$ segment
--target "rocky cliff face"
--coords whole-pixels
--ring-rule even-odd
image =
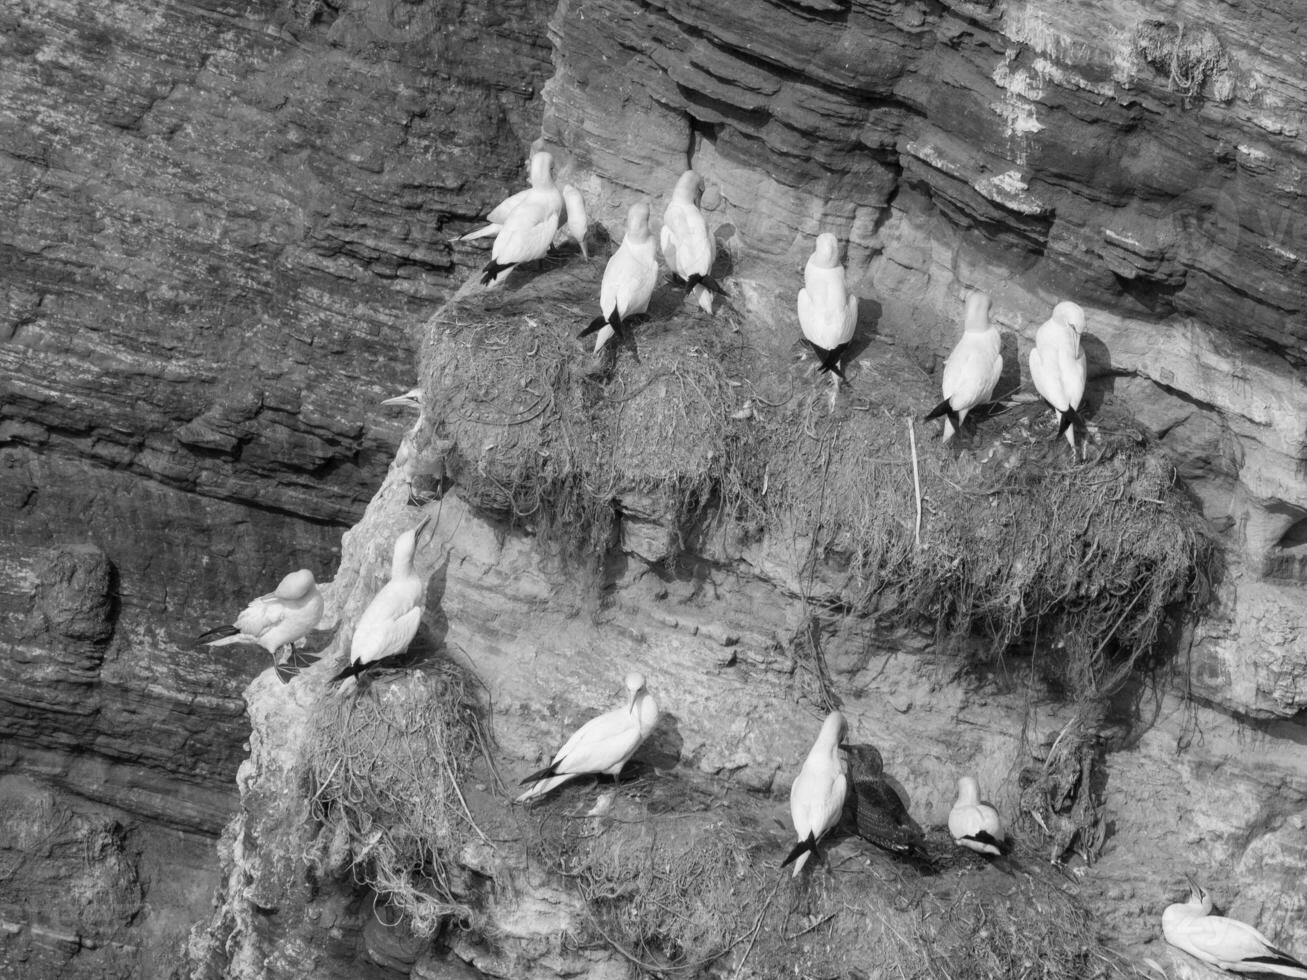
[[[95,7],[36,2],[0,14],[0,506],[0,678],[0,769],[38,776],[67,795],[14,781],[3,823],[22,861],[61,860],[109,825],[114,848],[86,847],[88,866],[135,897],[111,914],[88,919],[72,905],[6,883],[0,956],[27,976],[102,976],[113,967],[162,976],[217,881],[212,849],[237,800],[234,778],[249,732],[241,690],[268,661],[260,649],[193,650],[191,637],[230,618],[288,570],[305,566],[327,581],[338,563],[340,530],[358,520],[408,422],[376,403],[413,385],[414,328],[476,261],[445,242],[521,177],[522,150],[538,132],[538,88],[550,68],[542,4],[424,8],[415,19],[390,4],[252,3]],[[49,811],[65,815],[72,829],[46,849],[30,818]]]
[[[724,5],[574,1],[547,5],[303,4],[90,12],[38,4],[6,30],[5,253],[3,488],[17,546],[0,567],[0,606],[8,647],[5,766],[72,788],[81,799],[49,839],[30,829],[70,801],[17,778],[3,788],[17,861],[51,858],[50,881],[69,877],[77,850],[90,854],[99,916],[44,902],[53,885],[5,907],[5,958],[24,956],[32,975],[102,974],[110,952],[132,967],[185,931],[209,884],[220,883],[214,916],[191,935],[187,970],[201,976],[466,975],[623,975],[629,963],[593,929],[593,907],[530,860],[535,821],[506,816],[494,772],[474,768],[465,784],[468,814],[496,847],[468,840],[447,857],[454,890],[479,916],[442,922],[435,942],[397,927],[347,875],[353,842],[325,840],[301,780],[306,738],[347,635],[327,645],[328,661],[286,690],[265,673],[249,690],[251,733],[238,694],[262,653],[215,656],[184,650],[185,638],[275,582],[289,554],[327,579],[341,554],[328,620],[348,625],[381,581],[410,490],[450,489],[422,566],[431,576],[425,639],[485,684],[504,779],[519,776],[611,693],[626,665],[644,667],[669,717],[644,757],[657,782],[701,780],[755,820],[749,846],[779,847],[785,791],[831,688],[860,736],[880,744],[924,824],[943,821],[956,767],[972,765],[1011,815],[1052,812],[1024,795],[1014,774],[1053,758],[1084,719],[1041,689],[1033,716],[1024,691],[959,673],[958,653],[824,609],[815,626],[803,569],[775,554],[684,545],[665,499],[623,491],[609,566],[582,582],[467,492],[513,446],[503,419],[526,419],[540,392],[467,388],[493,409],[481,438],[457,442],[426,417],[372,495],[405,421],[378,417],[374,402],[411,385],[415,324],[481,261],[481,251],[441,243],[519,178],[522,149],[539,133],[537,87],[545,77],[543,134],[609,229],[637,193],[662,201],[684,166],[700,169],[743,344],[782,361],[794,334],[793,297],[814,234],[830,229],[846,241],[869,344],[852,381],[855,400],[910,413],[954,339],[964,288],[985,288],[1011,337],[1010,377],[1054,301],[1072,296],[1090,311],[1091,420],[1107,440],[1123,407],[1152,432],[1224,538],[1220,606],[1183,636],[1175,686],[1128,685],[1098,722],[1109,833],[1099,861],[1073,890],[1114,940],[1180,975],[1201,975],[1158,943],[1155,918],[1188,870],[1201,870],[1227,908],[1302,949],[1299,841],[1307,790],[1301,759],[1304,445],[1301,89],[1290,12],[1183,0],[1160,13],[1141,4],[747,2]],[[633,470],[647,449],[637,391],[616,454]],[[241,800],[222,838],[220,872],[206,861],[209,836],[229,818],[235,767]],[[578,308],[593,300],[595,268],[557,294]],[[598,797],[588,786],[564,804],[579,818]],[[428,405],[442,366],[423,352]],[[796,652],[821,644],[826,676]],[[1026,839],[1048,845],[1026,816]]]

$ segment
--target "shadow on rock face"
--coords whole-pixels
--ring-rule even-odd
[[[634,767],[638,761],[642,768],[646,766],[662,770],[673,769],[679,763],[684,744],[684,740],[679,730],[679,721],[676,715],[669,712],[663,712],[656,727],[638,751],[628,768]]]

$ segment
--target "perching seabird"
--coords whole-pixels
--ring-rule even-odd
[[[487,285],[516,264],[542,258],[551,246],[558,227],[564,199],[552,179],[552,154],[542,151],[533,155],[531,163],[531,187],[505,217],[492,247],[492,257],[482,274],[481,283]]]
[[[1307,965],[1272,944],[1261,932],[1244,922],[1217,915],[1211,915],[1213,904],[1209,895],[1192,877],[1185,875],[1191,888],[1187,902],[1168,905],[1162,916],[1162,930],[1167,942],[1205,962],[1228,971],[1244,973],[1269,973],[1298,978],[1307,978]]]
[[[945,362],[942,379],[943,400],[926,417],[927,421],[941,416],[945,418],[942,441],[946,443],[960,428],[970,410],[989,401],[1002,372],[1001,337],[996,325],[989,322],[990,298],[984,292],[974,291],[967,297],[963,334]]]
[[[566,226],[569,236],[578,243],[580,249],[584,259],[588,262],[590,258],[586,240],[588,232],[588,218],[583,198],[579,190],[571,185],[565,185],[562,189],[566,218]]]
[[[724,290],[710,275],[716,252],[715,242],[708,230],[706,221],[698,205],[703,186],[702,178],[693,170],[686,170],[677,181],[671,200],[664,212],[660,240],[662,254],[675,282],[684,282],[687,294],[695,294],[699,305],[706,313],[712,313],[712,293],[724,294]]]
[[[658,723],[659,707],[646,688],[644,675],[633,671],[625,676],[625,686],[629,696],[622,707],[615,708],[592,719],[576,730],[554,756],[550,765],[524,778],[520,784],[534,784],[518,797],[515,802],[522,803],[542,796],[571,779],[586,774],[606,774],[616,777]]]
[[[625,237],[606,265],[601,284],[600,307],[602,313],[578,334],[578,339],[597,332],[593,351],[598,352],[614,334],[620,338],[630,318],[646,311],[657,279],[657,263],[654,242],[648,226],[649,206],[641,201],[628,209]]]
[[[425,594],[424,582],[414,566],[414,559],[418,537],[430,521],[430,517],[424,517],[415,527],[398,535],[393,546],[391,575],[389,580],[374,597],[357,621],[351,640],[350,663],[331,680],[332,684],[350,679],[390,657],[404,653],[416,634],[422,616]]]
[[[846,797],[847,781],[838,751],[847,729],[846,721],[840,712],[834,710],[826,718],[819,734],[791,788],[790,809],[798,842],[782,863],[782,868],[794,861],[793,876],[797,876],[810,854],[816,853],[817,845],[827,832],[838,823]]]
[[[528,187],[511,195],[493,208],[486,217],[488,224],[480,229],[455,237],[452,241],[469,241],[497,235],[507,217],[526,197],[532,188]],[[543,151],[534,152],[527,162],[528,174],[535,175],[536,159]]]
[[[997,856],[1005,853],[1008,847],[997,810],[990,803],[980,800],[978,782],[974,777],[964,776],[957,779],[958,797],[948,816],[948,829],[956,844],[982,854]]]
[[[821,373],[830,373],[833,382],[832,403],[844,374],[840,362],[852,339],[857,322],[858,298],[847,292],[844,268],[839,264],[838,241],[832,233],[824,233],[818,236],[814,251],[805,268],[805,286],[799,292],[797,305],[800,324],[804,338],[818,356]]]
[[[1031,351],[1029,359],[1032,379],[1038,392],[1059,414],[1058,435],[1065,433],[1068,443],[1075,449],[1075,428],[1085,426],[1078,412],[1085,390],[1087,374],[1087,360],[1079,341],[1085,326],[1085,313],[1076,303],[1065,301],[1056,305],[1050,318],[1037,330],[1035,347]]]
[[[916,857],[929,861],[923,830],[910,816],[899,794],[884,777],[881,755],[874,746],[865,744],[849,744],[840,747],[848,754],[848,787],[845,810],[851,818],[858,836],[874,845],[897,854]]]
[[[278,653],[282,646],[291,645],[305,637],[317,627],[323,613],[324,601],[311,570],[302,569],[283,576],[275,591],[252,600],[238,616],[233,625],[214,628],[203,633],[195,642],[213,646],[221,646],[239,643],[253,643],[261,646],[270,653],[279,678],[286,683],[296,670],[293,665],[288,667],[278,663]]]

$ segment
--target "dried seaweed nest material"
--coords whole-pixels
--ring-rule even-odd
[[[455,893],[447,866],[464,842],[479,833],[458,787],[468,764],[486,742],[478,706],[461,671],[450,664],[440,664],[390,680],[379,680],[352,697],[326,692],[311,716],[302,757],[312,815],[321,827],[305,858],[318,874],[337,875],[349,872],[407,920],[415,936],[433,936],[446,916],[469,917],[472,910]]]
[[[1135,31],[1135,50],[1154,71],[1166,77],[1169,88],[1187,98],[1199,94],[1209,79],[1214,79],[1213,93],[1219,101],[1228,101],[1233,94],[1234,83],[1229,76],[1230,60],[1218,36],[1209,26],[1201,24],[1197,26],[1151,20],[1141,22]]]
[[[654,322],[637,328],[637,351],[622,350],[615,366],[599,366],[574,335],[586,315],[569,297],[584,291],[572,275],[548,274],[505,296],[478,295],[448,307],[432,325],[423,354],[427,369],[426,444],[458,447],[456,486],[465,500],[529,526],[557,555],[600,567],[629,504],[638,500],[682,550],[717,548],[709,557],[781,570],[782,584],[818,605],[949,636],[988,636],[995,654],[1038,634],[1048,672],[1072,692],[1102,694],[1151,649],[1174,605],[1202,602],[1218,551],[1163,455],[1131,424],[1102,406],[1092,416],[1098,431],[1088,462],[1076,461],[1052,429],[1052,414],[1033,404],[991,415],[961,455],[940,446],[932,428],[915,421],[934,395],[891,348],[877,347],[861,355],[833,414],[826,407],[824,380],[807,377],[785,357],[750,347],[748,324],[658,311]]]
[[[565,797],[536,811],[534,855],[580,893],[590,925],[582,940],[616,949],[643,975],[761,977],[868,976],[874,963],[886,978],[1083,978],[1131,976],[1131,971],[1100,939],[1094,919],[1068,890],[1071,886],[1037,863],[1008,875],[978,860],[926,877],[853,838],[827,849],[827,863],[795,879],[776,867],[789,842],[772,818],[774,807],[743,794],[721,795],[675,778],[619,787],[610,809],[600,816],[583,815],[594,797],[589,792],[575,814],[566,813]]]

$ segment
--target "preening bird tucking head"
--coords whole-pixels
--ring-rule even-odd
[[[818,743],[828,746],[833,753],[844,742],[848,729],[847,722],[840,711],[831,711],[825,719],[821,731],[818,737]]]
[[[312,572],[306,569],[302,569],[285,575],[275,590],[276,597],[283,600],[290,601],[301,599],[310,593],[315,587],[316,583]]]
[[[649,228],[649,205],[642,201],[629,206],[626,224],[626,236],[636,243],[644,242],[650,239],[651,235]]]
[[[545,151],[539,151],[532,155],[530,165],[530,183],[533,188],[547,188],[553,185],[552,173],[553,163],[553,158],[551,154]]]
[[[628,703],[628,712],[633,712],[639,695],[645,688],[646,681],[643,674],[637,671],[631,671],[626,676],[624,680],[624,684],[629,696]]]
[[[979,803],[979,785],[976,778],[968,775],[959,777],[957,781],[958,795],[957,805],[962,805]]]
[[[1073,329],[1079,335],[1083,333],[1085,326],[1085,313],[1079,305],[1070,301],[1062,301],[1055,306],[1052,315],[1054,319]]]
[[[969,332],[984,332],[990,328],[989,315],[991,303],[990,297],[982,291],[974,290],[969,293],[966,299],[964,329]]]
[[[686,171],[679,177],[673,193],[673,199],[697,205],[703,189],[703,178],[692,169]]]
[[[833,233],[823,233],[818,236],[812,256],[809,261],[810,264],[826,268],[834,268],[839,265],[839,241]]]

